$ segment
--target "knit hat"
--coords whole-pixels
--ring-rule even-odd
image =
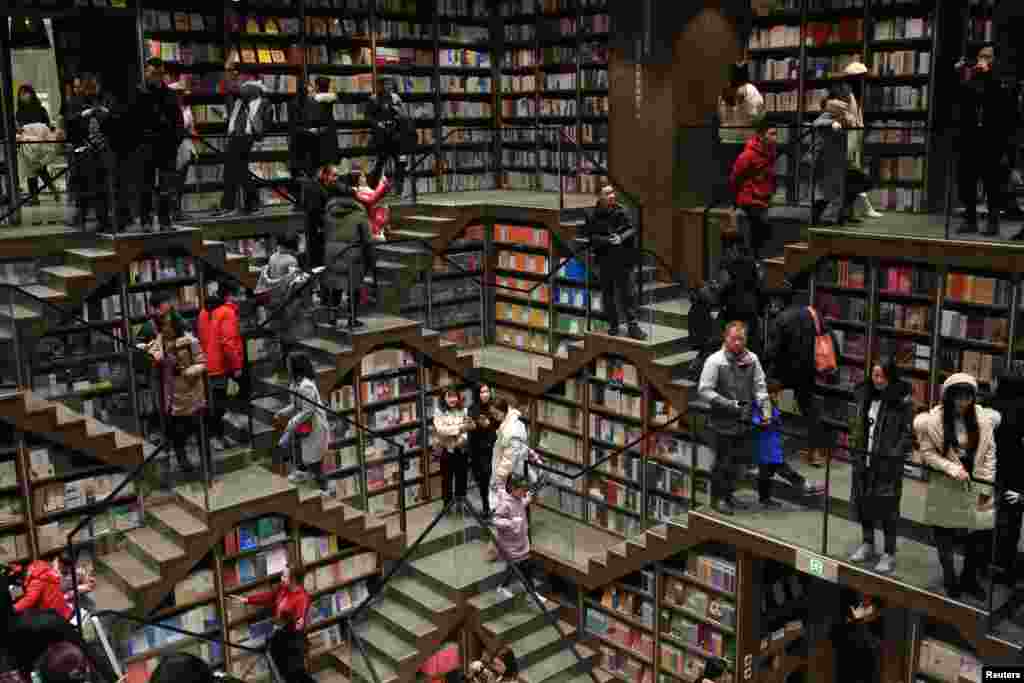
[[[975,394],[977,394],[978,388],[976,379],[971,374],[961,372],[955,373],[945,380],[942,386],[942,396],[944,397],[948,389],[957,385],[968,385]]]
[[[868,68],[862,62],[854,61],[849,64],[843,71],[843,75],[848,76],[858,76],[866,74],[868,72]]]

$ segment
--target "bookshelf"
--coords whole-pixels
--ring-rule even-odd
[[[784,126],[800,126],[814,120],[831,83],[842,77],[844,68],[856,60],[868,67],[862,95],[857,95],[865,117],[863,166],[866,173],[879,184],[871,193],[874,205],[888,211],[925,211],[928,202],[927,167],[931,149],[925,132],[934,117],[930,103],[934,85],[931,66],[938,49],[936,26],[939,19],[935,0],[783,0],[767,13],[755,16],[748,42],[752,81],[764,95],[769,118]],[[813,176],[808,168],[787,160],[779,170],[790,197],[809,201]]]
[[[917,619],[914,626],[917,636],[914,641],[911,661],[913,683],[978,683],[982,681],[982,662],[972,647],[953,629],[925,619]]]
[[[467,349],[481,346],[483,341],[485,289],[480,284],[484,272],[485,248],[485,227],[481,225],[468,226],[444,251],[447,258],[435,257],[432,264],[431,283],[419,282],[413,286],[408,305],[403,308],[403,312],[413,318],[426,321],[426,326],[441,333],[442,337]]]
[[[27,497],[26,485],[28,481],[24,470],[24,439],[18,434],[4,425],[3,430],[9,438],[4,438],[4,443],[8,445],[0,449],[0,558],[7,563],[24,561],[32,557],[34,549],[29,517],[30,511],[25,504]]]

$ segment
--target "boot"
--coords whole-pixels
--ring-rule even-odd
[[[863,214],[865,217],[875,219],[880,218],[884,215],[876,210],[871,203],[870,196],[866,192],[858,195],[858,199],[863,209]]]
[[[960,599],[961,595],[961,583],[959,579],[956,575],[955,567],[952,554],[940,553],[939,560],[943,576],[943,586],[946,593],[951,599]]]

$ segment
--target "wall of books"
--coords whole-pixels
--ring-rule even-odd
[[[864,146],[864,169],[878,184],[871,194],[875,205],[886,210],[920,211],[927,206],[926,166],[930,152],[926,132],[931,120],[932,66],[938,47],[936,41],[937,10],[935,0],[786,0],[769,4],[773,10],[755,17],[748,44],[752,81],[765,97],[769,117],[781,125],[798,126],[819,116],[824,96],[850,63],[861,62],[868,68],[862,100],[866,131]],[[783,183],[804,200],[810,196],[812,177],[809,167],[798,168],[796,163],[782,162]],[[799,171],[799,186],[794,182]]]
[[[839,432],[839,445],[848,444],[846,433],[857,411],[853,401],[853,387],[867,379],[873,359],[895,358],[912,390],[912,399],[917,410],[929,408],[940,399],[942,383],[951,373],[965,371],[977,377],[983,398],[992,391],[992,380],[1012,361],[1016,343],[1012,341],[1016,323],[1014,314],[1020,307],[1020,281],[1016,275],[893,260],[831,257],[821,261],[813,277],[813,302],[837,335],[841,361],[839,374],[818,386],[826,423]]]
[[[551,473],[552,485],[543,490],[539,504],[623,536],[633,535],[651,523],[671,522],[685,515],[692,502],[708,503],[707,478],[711,463],[711,451],[686,429],[688,423],[679,420],[671,405],[643,383],[636,367],[621,357],[607,356],[597,359],[580,374],[555,387],[536,401],[536,424],[531,434]],[[576,476],[582,468],[600,462],[600,466],[585,477]],[[645,475],[648,493],[644,496]]]

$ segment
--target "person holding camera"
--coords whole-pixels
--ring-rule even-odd
[[[711,491],[712,507],[721,514],[733,515],[737,507],[741,507],[734,497],[739,467],[750,463],[753,446],[751,438],[753,407],[761,407],[763,421],[768,423],[773,418],[765,374],[757,355],[748,350],[746,324],[740,321],[732,321],[725,326],[722,348],[706,359],[699,381],[698,392],[701,399],[711,404],[710,428],[715,440],[715,460],[711,475]]]
[[[1007,142],[1015,127],[1017,107],[1012,89],[995,75],[995,49],[991,44],[979,48],[974,65],[967,65],[964,59],[955,65],[960,77],[959,96],[959,123],[961,131],[957,139],[959,160],[958,173],[959,198],[964,205],[964,220],[958,231],[959,235],[977,233],[977,187],[980,178],[984,186],[988,210],[988,218],[984,236],[995,236],[999,235],[999,212],[1005,205],[1003,190],[1005,166],[1002,162],[1007,149]]]
[[[441,403],[433,419],[437,448],[441,463],[442,493],[446,505],[456,498],[464,498],[467,491],[467,452],[468,433],[472,428],[472,424],[462,403],[461,397],[455,388],[449,387],[444,391]]]
[[[621,317],[626,316],[629,336],[638,340],[646,339],[646,335],[639,325],[636,318],[633,273],[641,258],[638,248],[637,230],[624,210],[618,203],[615,190],[610,184],[600,190],[596,206],[582,230],[582,235],[590,240],[599,274],[602,307],[608,318],[608,334],[614,336],[619,335]]]

